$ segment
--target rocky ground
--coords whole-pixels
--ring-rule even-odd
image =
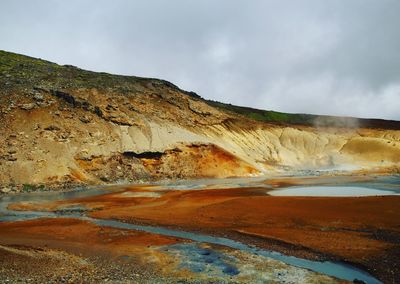
[[[284,264],[278,261],[221,247],[212,247],[206,244],[191,243],[187,241],[146,233],[98,227],[81,221],[56,219],[48,220],[40,220],[1,224],[0,242],[0,283],[261,283],[265,281],[284,283],[345,283],[336,279]]]
[[[15,246],[0,246],[0,283],[176,283],[176,279],[160,275],[160,271],[149,269],[148,265],[123,259],[111,259],[103,256],[83,257],[60,250],[51,249],[39,247]],[[190,281],[181,280],[180,283],[190,283]]]
[[[400,252],[399,242],[400,238],[399,223],[400,217],[398,208],[399,196],[341,197],[283,197],[267,195],[268,188],[276,188],[297,185],[321,185],[358,182],[372,182],[374,178],[366,176],[344,176],[340,178],[328,175],[317,177],[284,177],[265,180],[267,187],[251,187],[185,190],[162,190],[162,186],[127,186],[118,191],[103,195],[55,202],[28,202],[13,204],[9,208],[13,210],[68,212],[74,208],[84,208],[86,213],[96,218],[120,220],[134,224],[158,226],[225,237],[263,248],[275,250],[287,254],[309,259],[345,261],[366,270],[386,283],[394,283],[398,280]],[[86,236],[90,236],[92,243],[88,247],[92,247],[96,244],[107,244],[114,252],[130,250],[136,245],[171,245],[177,242],[175,238],[156,237],[143,233],[123,234],[124,238],[130,237],[128,243],[119,239],[120,233],[107,230],[101,231],[96,227],[85,225],[78,221],[41,220],[0,224],[0,241],[12,244],[29,244],[36,246],[55,244],[60,248],[60,242],[86,242]]]
[[[42,220],[2,224],[0,252],[0,283],[176,283],[171,277],[161,274],[162,267],[148,261],[151,250],[147,248],[151,245],[163,245],[176,242],[175,240],[138,232],[130,233],[123,231],[97,227],[77,220]]]
[[[123,283],[134,280],[138,281],[137,273],[123,271],[123,266],[110,263],[105,264],[98,260],[91,260],[61,251],[43,248],[38,248],[19,246],[0,246],[0,283],[83,283],[116,282]]]

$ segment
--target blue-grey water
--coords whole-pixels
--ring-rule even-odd
[[[93,218],[86,216],[84,208],[79,207],[69,208],[65,211],[51,212],[25,211],[14,211],[7,208],[9,204],[20,202],[44,202],[79,198],[110,193],[110,189],[89,189],[66,192],[53,192],[7,195],[0,197],[0,222],[18,221],[41,218],[76,218],[94,223],[99,226],[104,226],[123,229],[144,231],[145,232],[186,239],[199,243],[205,243],[219,245],[270,258],[281,261],[287,264],[331,276],[341,279],[351,281],[355,279],[361,280],[367,283],[382,283],[368,273],[355,267],[342,262],[322,261],[314,261],[286,255],[273,251],[265,250],[236,241],[231,239],[178,230],[169,229],[155,226],[146,226],[136,225],[114,220],[106,220]],[[377,181],[375,185],[358,183],[357,186],[342,185],[343,189],[349,191],[356,189],[358,190],[373,189],[384,192],[388,191],[394,194],[400,192],[399,184],[399,178],[390,179]],[[236,268],[224,262],[219,263],[227,272],[235,275],[240,272]],[[191,186],[188,182],[186,189],[196,188],[200,188],[204,186],[193,181]],[[240,185],[249,186],[242,180],[239,181]],[[180,189],[185,189],[185,183],[179,185]],[[220,183],[207,182],[207,186]],[[331,188],[337,189],[341,185],[337,185]],[[252,184],[260,182],[252,180]],[[115,191],[123,190],[117,187]],[[323,190],[323,188],[315,189],[311,190]],[[159,185],[160,188],[166,188],[162,185]],[[304,191],[308,187],[303,187]],[[357,192],[353,195],[357,196]]]
[[[395,195],[399,195],[400,193],[394,190],[387,190],[371,188],[364,187],[358,186],[296,186],[288,188],[273,190],[268,193],[269,195],[276,196],[313,196],[336,197],[345,197],[368,196],[376,196]]]

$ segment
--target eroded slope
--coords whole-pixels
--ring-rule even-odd
[[[97,184],[107,182],[147,180],[157,178],[186,178],[243,176],[265,174],[290,169],[358,169],[392,171],[398,171],[400,159],[400,131],[380,128],[359,128],[355,126],[318,124],[314,126],[285,123],[276,123],[254,120],[246,116],[212,105],[195,94],[184,91],[167,81],[113,75],[82,70],[72,66],[60,66],[53,63],[5,52],[0,52],[0,157],[0,180],[3,186],[11,187],[23,184],[60,184],[81,182]]]

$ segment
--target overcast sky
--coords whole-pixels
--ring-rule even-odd
[[[241,105],[280,111],[385,118],[400,120],[400,0],[394,0],[244,0],[240,1],[230,0],[109,0],[0,0],[0,49],[42,58],[62,64],[71,64],[87,69],[112,73],[153,77],[169,80],[184,89],[194,91],[205,98]]]

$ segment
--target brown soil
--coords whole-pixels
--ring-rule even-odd
[[[82,221],[75,219],[60,219],[41,219],[29,221],[6,223],[0,223],[0,239],[2,244],[24,245],[28,244],[53,248],[63,248],[81,253],[85,252],[88,254],[95,252],[97,256],[101,251],[105,254],[113,254],[117,256],[123,254],[128,254],[131,252],[137,252],[148,246],[156,246],[176,243],[176,239],[137,231],[123,230],[97,226],[91,223]]]
[[[228,235],[233,238],[240,239],[265,247],[280,250],[287,253],[305,257],[340,260],[350,262],[368,270],[373,274],[389,283],[395,283],[400,272],[400,211],[399,207],[400,197],[395,196],[379,197],[342,198],[308,197],[277,197],[267,196],[261,189],[253,188],[239,189],[207,190],[183,192],[170,192],[159,198],[117,198],[112,195],[88,199],[83,203],[93,206],[108,203],[103,209],[92,213],[93,217],[119,219],[134,223],[155,224],[211,233],[218,235]]]
[[[165,277],[160,274],[164,266],[163,263],[169,260],[152,248],[154,247],[176,243],[177,239],[135,231],[121,230],[102,227],[74,219],[41,219],[37,220],[8,223],[0,223],[0,283],[26,283],[42,283],[46,282],[57,283],[101,283],[105,282],[120,283],[138,283],[142,281],[166,281]],[[156,256],[156,262],[148,262]]]
[[[26,204],[14,205],[12,209],[26,209],[56,210],[71,204],[78,204],[97,209],[89,214],[97,218],[124,220],[131,223],[158,225],[228,237],[269,249],[277,250],[288,254],[306,258],[338,260],[345,261],[367,270],[386,283],[397,283],[400,270],[400,196],[370,197],[283,197],[268,196],[263,188],[254,188],[184,191],[169,191],[153,190],[149,187],[128,187],[124,192],[112,193],[100,196],[45,204]],[[74,220],[47,220],[8,224],[0,224],[0,240],[11,240],[14,245],[16,239],[22,244],[65,244],[70,242],[84,251],[90,239],[90,251],[98,247],[107,251],[121,252],[129,248],[135,250],[149,245],[173,243],[174,239],[136,232],[131,232],[121,235],[120,230],[108,229],[101,229],[93,225]],[[298,184],[305,181],[293,179],[277,179],[270,182],[274,186],[285,184]],[[153,196],[151,192],[159,194]],[[26,238],[20,237],[29,234]]]

